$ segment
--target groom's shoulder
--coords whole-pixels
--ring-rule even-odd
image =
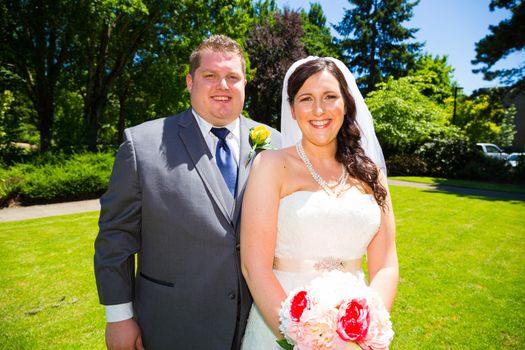
[[[126,129],[125,133],[134,138],[146,138],[157,137],[163,134],[166,129],[172,130],[179,127],[179,122],[181,118],[185,116],[188,111],[185,111],[176,115],[150,120]]]

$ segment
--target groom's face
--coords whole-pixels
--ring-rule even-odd
[[[205,50],[201,54],[200,64],[192,76],[188,74],[186,78],[187,86],[191,96],[191,104],[198,114],[210,123],[216,126],[224,126],[230,123],[236,118],[240,116],[244,102],[246,81],[240,57],[233,53],[222,53],[209,50]]]

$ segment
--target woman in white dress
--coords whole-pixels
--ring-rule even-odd
[[[255,159],[244,197],[241,230],[241,259],[242,269],[254,300],[242,346],[244,350],[281,349],[275,340],[283,338],[279,331],[279,308],[290,290],[305,285],[328,269],[337,269],[354,273],[364,279],[361,266],[362,258],[366,253],[370,287],[379,293],[387,309],[391,308],[397,291],[398,277],[398,264],[395,241],[395,224],[386,179],[383,156],[375,135],[370,114],[351,74],[341,61],[331,58],[308,57],[295,63],[287,73],[283,90],[282,134],[289,147],[280,150],[263,152]]]

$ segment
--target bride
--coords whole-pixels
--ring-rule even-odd
[[[290,290],[305,285],[328,269],[337,269],[354,273],[364,280],[361,262],[366,253],[369,284],[381,297],[387,309],[391,309],[397,289],[398,279],[398,264],[395,241],[395,224],[386,179],[384,160],[374,132],[372,118],[355,83],[355,79],[342,62],[332,58],[309,57],[294,63],[286,74],[283,91],[281,129],[286,148],[280,150],[263,152],[255,159],[244,197],[241,227],[241,261],[243,273],[254,299],[242,345],[243,350],[260,350],[281,349],[275,340],[283,338],[279,331],[279,308]]]

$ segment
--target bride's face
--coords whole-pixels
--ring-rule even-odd
[[[297,122],[303,134],[303,139],[319,146],[335,144],[337,135],[343,123],[345,108],[338,81],[332,74],[326,71],[321,71],[308,78],[301,87],[294,98],[292,108],[292,115]]]

